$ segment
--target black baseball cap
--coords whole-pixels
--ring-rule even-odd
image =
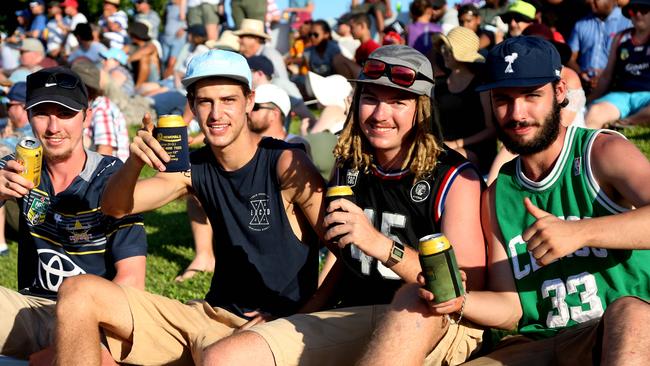
[[[538,36],[520,36],[505,40],[493,48],[488,54],[486,61],[485,83],[475,89],[479,92],[504,87],[517,87],[540,86],[560,79],[560,75],[562,67],[560,56],[554,45]]]
[[[258,56],[253,56],[247,59],[248,64],[250,69],[254,71],[261,71],[270,78],[274,72],[274,67],[271,61],[267,57],[260,55],[256,55]]]
[[[25,108],[29,109],[37,105],[44,103],[55,103],[77,112],[82,110],[88,108],[88,93],[84,84],[76,73],[69,69],[64,67],[53,67],[38,71],[27,76],[26,87],[26,104]]]

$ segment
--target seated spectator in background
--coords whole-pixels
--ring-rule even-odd
[[[294,32],[293,41],[289,50],[289,54],[286,58],[285,61],[287,68],[291,75],[297,77],[306,75],[308,71],[307,67],[303,62],[304,50],[312,45],[310,36],[312,24],[314,22],[310,21],[306,21],[302,24],[297,33]],[[353,53],[351,53],[349,58],[353,59]]]
[[[133,77],[130,71],[126,68],[128,61],[128,57],[122,49],[112,48],[100,53],[100,57],[102,58],[102,70],[107,74],[111,81],[113,83],[122,90],[125,95],[132,96],[135,92],[135,87]]]
[[[52,57],[53,59],[57,59],[59,55],[63,56],[63,45],[66,34],[65,18],[64,20],[61,4],[57,1],[50,1],[47,8],[49,19],[46,25],[47,32],[44,34],[46,35],[45,42],[48,56]]]
[[[508,36],[513,37],[520,36],[525,29],[530,25],[535,22],[536,8],[529,3],[522,0],[517,0],[508,6],[508,10],[503,14],[500,17],[503,22],[508,25]]]
[[[120,0],[103,0],[103,10],[102,15],[98,21],[99,28],[100,26],[103,32],[109,32],[110,30],[108,27],[108,17],[114,16],[120,19],[119,22],[122,24],[128,24],[128,18],[127,14],[123,11],[119,9],[120,4]]]
[[[20,50],[20,67],[13,71],[9,79],[13,82],[26,81],[27,75],[43,68],[57,66],[57,62],[46,56],[45,49],[41,41],[34,38],[25,38],[21,43],[19,50]]]
[[[107,27],[108,31],[102,33],[102,39],[104,43],[109,43],[106,45],[110,48],[116,48],[127,49],[125,48],[128,44],[129,40],[129,35],[127,32],[128,23],[128,19],[124,17],[119,12],[114,14],[107,17]]]
[[[497,40],[494,32],[486,29],[481,26],[482,20],[477,7],[472,4],[466,4],[459,7],[458,12],[458,18],[460,26],[466,27],[476,33],[479,38],[479,53],[486,54],[497,42]]]
[[[136,13],[133,21],[142,22],[146,21],[148,23],[150,31],[149,34],[152,39],[158,39],[160,25],[161,23],[160,17],[156,11],[152,9],[151,5],[150,0],[134,0]]]
[[[373,38],[378,35],[378,39],[382,39],[382,32],[385,26],[386,13],[391,10],[388,8],[383,0],[362,0],[362,4],[359,4],[359,0],[352,0],[351,5],[351,13],[354,14],[360,13],[365,14],[372,18],[373,27],[371,29],[371,33]]]
[[[244,19],[241,24],[241,28],[234,32],[240,39],[240,47],[239,51],[244,57],[248,58],[257,55],[262,55],[266,57],[273,63],[274,71],[274,77],[278,78],[289,79],[284,60],[278,51],[269,44],[265,44],[271,38],[265,31],[264,24],[262,21],[254,19]]]
[[[446,68],[451,71],[445,82],[436,83],[433,94],[443,139],[448,147],[454,149],[476,165],[482,174],[487,174],[496,154],[496,135],[489,109],[489,95],[485,93],[479,93],[474,90],[482,83],[482,67],[485,60],[483,56],[478,53],[479,47],[479,40],[477,35],[468,28],[458,27],[450,31],[448,36],[441,34],[434,37],[434,47],[443,57]]]
[[[575,25],[578,20],[586,16],[590,13],[590,5],[591,1],[577,0],[541,0],[541,5],[539,10],[541,11],[541,23],[545,24],[555,33],[559,34],[565,42],[569,40]]]
[[[135,84],[136,89],[147,82],[158,82],[160,79],[160,60],[157,47],[151,41],[148,28],[144,23],[136,22],[129,27],[129,34],[132,40],[132,44],[129,50],[129,57],[128,59],[132,66]]]
[[[302,121],[312,125],[315,123],[316,119],[312,113],[307,107],[297,86],[289,80],[273,77],[273,66],[270,60],[262,55],[251,57],[247,59],[248,64],[251,69],[253,80],[253,86],[255,90],[260,85],[271,84],[278,86],[289,96],[291,104],[291,109]]]
[[[623,14],[631,19],[633,27],[617,34],[613,41],[608,63],[598,83],[597,87],[587,100],[593,102],[588,111],[586,118],[586,125],[591,128],[601,128],[607,124],[615,122],[616,125],[625,126],[650,123],[650,2],[646,0],[632,0],[623,9]]]
[[[327,130],[333,133],[337,133],[342,130],[347,119],[348,111],[351,101],[353,88],[346,78],[340,75],[336,74],[326,77],[310,72],[308,75],[308,81],[311,89],[319,104],[323,108],[316,124],[303,131],[303,135],[310,133],[316,133]]]
[[[352,36],[361,42],[354,55],[355,62],[360,66],[362,66],[372,52],[381,46],[372,38],[370,30],[370,20],[367,14],[361,13],[350,15],[349,23],[351,28]],[[353,74],[358,75],[360,68]]]
[[[105,215],[99,210],[101,195],[109,178],[122,164],[118,159],[101,155],[84,149],[82,140],[83,126],[91,118],[86,89],[75,73],[65,68],[59,67],[41,70],[28,76],[26,106],[34,133],[43,148],[42,174],[39,186],[17,174],[24,168],[11,156],[6,158],[0,173],[0,197],[2,201],[16,199],[20,208],[18,271],[18,292],[0,286],[0,354],[24,358],[53,344],[55,327],[55,306],[58,293],[71,277],[87,273],[97,275],[117,283],[144,289],[146,261],[146,237],[141,215],[131,215],[118,219]]]
[[[128,132],[125,119],[118,106],[113,103],[109,98],[103,95],[101,85],[100,70],[92,63],[86,60],[75,63],[72,67],[72,71],[78,74],[88,91],[89,106],[91,113],[90,123],[85,128],[85,136],[90,149],[104,155],[116,157],[125,162],[129,155],[129,142]]]
[[[312,45],[304,50],[304,61],[310,71],[314,72],[322,76],[327,76],[335,73],[332,67],[334,56],[341,54],[340,48],[336,42],[331,39],[331,30],[329,24],[323,20],[317,20],[312,23],[310,37]]]
[[[337,41],[341,50],[342,55],[351,60],[354,60],[354,55],[361,42],[353,37],[350,24],[349,25],[350,14],[345,14],[337,20],[337,22],[335,31],[332,35],[333,39]],[[306,37],[309,38],[309,35]]]
[[[442,28],[440,25],[434,24],[431,21],[433,10],[430,0],[414,0],[409,7],[409,13],[412,23],[407,26],[407,45],[426,55],[431,50],[432,44],[431,36],[435,33],[442,32]]]
[[[94,39],[91,25],[87,23],[79,23],[74,30],[73,33],[79,44],[78,48],[68,56],[68,63],[72,64],[78,58],[86,58],[99,65],[101,62],[101,58],[100,54],[108,50],[106,46]]]
[[[289,0],[288,7],[283,10],[283,14],[288,14],[288,21],[292,30],[297,31],[303,23],[312,19],[312,14],[314,10],[314,0]]]
[[[66,38],[64,50],[64,55],[67,56],[71,54],[79,45],[77,39],[72,32],[75,30],[77,25],[81,23],[88,23],[86,16],[78,10],[79,5],[77,0],[65,0],[61,3],[66,17],[63,25]]]
[[[209,51],[209,49],[205,44],[207,40],[207,36],[204,25],[193,25],[187,28],[187,41],[181,49],[176,59],[173,70],[174,89],[179,90],[184,90],[181,81],[184,77],[189,63],[193,57]]]
[[[479,8],[479,14],[481,17],[481,25],[487,27],[496,27],[497,17],[500,21],[500,15],[506,13],[509,5],[508,0],[486,0],[484,5]]]
[[[255,102],[253,108],[248,114],[248,127],[250,131],[260,136],[267,136],[286,141],[287,142],[302,145],[308,156],[312,157],[309,144],[303,137],[286,132],[286,121],[288,116],[290,116],[291,108],[289,97],[286,92],[277,86],[270,84],[264,84],[255,88]]]
[[[587,3],[591,6],[592,13],[576,23],[568,43],[573,52],[569,66],[578,72],[588,94],[595,88],[602,72],[607,65],[610,52],[616,34],[632,26],[630,20],[625,17],[617,6],[615,0],[592,0]]]
[[[173,74],[173,68],[177,57],[186,40],[185,30],[186,26],[186,17],[185,0],[172,0],[167,3],[166,7],[164,28],[163,33],[160,39],[163,51],[162,58],[165,69],[162,77],[167,77]]]
[[[37,39],[43,39],[43,34],[46,28],[47,20],[45,13],[46,9],[44,0],[31,0],[29,3],[29,7],[31,14],[31,22],[27,34],[30,37]]]
[[[432,7],[432,11],[431,22],[440,27],[441,27],[443,34],[446,34],[451,30],[459,25],[458,20],[457,9],[453,6],[448,6],[446,0],[431,0]]]
[[[17,26],[11,35],[7,38],[7,42],[13,45],[18,46],[23,39],[29,36],[27,33],[30,25],[32,15],[29,9],[23,9],[15,12]]]
[[[28,136],[33,136],[32,128],[29,122],[27,110],[25,109],[26,97],[26,82],[16,82],[9,90],[7,94],[7,111],[8,123],[0,134],[1,139],[0,148],[0,158],[15,152],[15,148],[22,138]]]

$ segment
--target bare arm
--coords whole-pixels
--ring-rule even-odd
[[[163,173],[165,167],[163,162],[170,158],[152,135],[153,124],[148,113],[143,119],[143,128],[139,131],[130,146],[130,156],[125,163],[109,180],[102,197],[102,210],[105,214],[119,218],[128,214],[139,213],[160,207],[173,200],[187,194],[191,185],[191,179],[189,174],[184,172],[172,173]],[[159,171],[154,177],[142,180],[138,180],[141,171],[145,164]]]
[[[480,178],[474,170],[466,168],[455,180],[448,194],[445,204],[445,209],[442,219],[442,231],[452,244],[458,261],[459,267],[467,273],[469,290],[482,290],[485,285],[486,254],[485,241],[481,227],[480,214],[481,187]]]
[[[131,55],[128,59],[129,62],[133,62],[138,61],[142,59],[146,56],[153,54],[155,52],[157,52],[155,47],[152,43],[148,43],[143,47],[140,48]]]
[[[114,283],[128,286],[143,290],[144,290],[146,265],[146,256],[134,256],[115,262],[116,274],[113,280]]]
[[[594,100],[603,95],[607,92],[610,87],[613,80],[614,73],[614,69],[616,62],[616,57],[621,36],[620,32],[614,39],[611,47],[607,65],[605,69],[601,74],[599,78],[598,83],[595,89],[590,94],[587,99],[587,104]]]
[[[577,73],[579,74],[581,73],[581,69],[577,61],[579,54],[578,50],[574,52],[572,52],[571,56],[566,66],[567,66],[572,69]]]

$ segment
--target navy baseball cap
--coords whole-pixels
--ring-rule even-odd
[[[10,89],[7,95],[7,100],[8,98],[10,102],[14,102],[25,103],[26,101],[26,83],[24,82],[16,82]]]
[[[521,36],[507,39],[494,47],[489,53],[486,60],[486,75],[484,84],[475,89],[480,92],[503,87],[520,87],[537,86],[559,80],[562,67],[560,56],[557,50],[553,44],[539,37],[533,36]]]
[[[40,70],[27,76],[26,87],[26,104],[25,108],[29,109],[37,105],[44,103],[55,103],[66,107],[71,110],[78,112],[84,109],[88,108],[88,93],[84,84],[78,75],[73,71],[67,68],[61,67],[54,67]]]
[[[271,61],[266,57],[261,55],[258,55],[247,58],[248,65],[252,71],[261,71],[270,78],[274,72],[274,67]]]

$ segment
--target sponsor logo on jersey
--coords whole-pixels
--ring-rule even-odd
[[[264,231],[270,228],[270,224],[269,217],[271,212],[270,208],[270,200],[268,196],[264,193],[258,193],[250,197],[250,211],[251,219],[249,223],[249,229],[256,231]]]
[[[48,290],[56,292],[65,278],[83,274],[85,273],[85,271],[64,254],[50,249],[39,249],[37,250],[39,261],[38,281],[41,287]]]
[[[410,192],[410,196],[413,202],[421,202],[427,199],[431,192],[431,188],[428,182],[424,180],[422,180],[415,183],[412,187]]]
[[[30,194],[30,199],[28,200],[29,208],[27,214],[27,219],[28,223],[34,226],[42,224],[45,220],[50,201],[49,197],[37,194]]]
[[[346,185],[352,187],[356,186],[357,180],[358,179],[359,171],[357,170],[348,170],[346,174]]]

